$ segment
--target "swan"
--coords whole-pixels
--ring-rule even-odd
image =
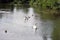
[[[33,28],[36,33],[37,30],[37,26],[35,25],[37,24],[33,25]]]

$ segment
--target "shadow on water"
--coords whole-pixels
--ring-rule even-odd
[[[54,29],[52,35],[52,39],[55,40],[60,40],[60,17],[55,20],[54,21]]]
[[[46,29],[43,29],[44,30],[45,34],[43,35],[43,40],[49,40],[47,39],[47,36],[49,32],[47,33],[47,35],[46,34],[47,31],[48,31],[49,28],[51,29],[52,32],[51,32],[50,36],[51,35],[50,38],[51,38],[51,40],[60,40],[60,31],[59,30],[60,30],[60,17],[56,17],[50,14],[47,14],[51,12],[47,12],[45,13],[45,12],[40,12],[40,15],[43,22],[42,25],[44,25],[44,26]],[[49,21],[50,20],[50,22],[48,24],[47,21]],[[53,26],[49,24],[53,23]],[[49,25],[51,26],[49,27]],[[46,31],[46,30],[48,30]],[[52,12],[53,13],[53,12]],[[43,26],[42,27],[43,27]],[[46,27],[45,26],[46,26]],[[51,28],[50,27],[51,27]]]
[[[2,14],[4,13],[0,13],[0,18],[2,18]]]
[[[0,11],[9,11],[13,12],[14,6],[15,5],[5,4],[0,4]]]
[[[17,10],[23,9],[23,10],[26,14],[28,12],[28,8],[31,8],[29,7],[31,6],[22,4],[18,5],[18,3],[15,7],[17,8]]]
[[[41,26],[39,32],[40,30],[39,34],[40,32],[40,35],[42,35],[43,40],[50,40],[48,38],[52,39],[51,38],[52,34],[51,36],[53,29],[53,21],[51,20],[42,20]]]

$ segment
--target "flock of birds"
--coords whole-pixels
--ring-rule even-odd
[[[32,27],[34,31],[35,32],[36,32],[38,28],[37,28],[36,24],[38,23],[35,23]],[[26,20],[30,20],[28,19],[32,17],[27,16],[29,17],[25,16],[24,18],[25,22]],[[44,40],[47,40],[47,38],[45,34],[43,37]],[[5,30],[5,34],[6,33],[9,31]],[[32,16],[33,16],[33,15],[32,14]]]
[[[38,23],[36,23],[31,27],[35,30],[33,31],[36,32],[38,28],[37,28],[36,24]],[[28,16],[28,18],[26,15],[24,18],[25,21],[27,21],[32,17]],[[33,14],[32,16],[34,16]]]
[[[36,32],[37,28],[36,24],[38,23],[36,23],[31,27],[35,30],[33,31]],[[25,16],[24,18],[25,22],[26,21],[30,19],[32,17],[28,16],[29,17]],[[5,33],[7,33],[7,30],[5,30]],[[33,14],[32,16],[34,16]]]

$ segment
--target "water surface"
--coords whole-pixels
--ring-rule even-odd
[[[4,11],[7,13],[0,13],[0,40],[52,40],[51,36],[52,38],[53,26],[53,21],[51,20],[46,20],[42,19],[40,15],[38,13],[34,12],[34,9],[32,8],[27,8],[28,11],[26,12],[23,8],[21,9],[16,9],[16,7],[14,7],[13,11]],[[36,23],[37,30],[35,32],[34,29],[32,28],[33,26],[34,25],[35,25]],[[31,17],[27,20],[23,19],[26,17],[24,16],[29,17]],[[7,33],[5,33],[5,30],[7,30]],[[32,15],[33,15],[33,16],[32,17]]]

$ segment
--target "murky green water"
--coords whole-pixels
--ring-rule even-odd
[[[58,18],[56,18],[48,14],[44,14],[44,13],[42,13],[40,14],[34,11],[34,8],[31,8],[31,7],[27,8],[26,7],[14,7],[14,6],[10,6],[10,5],[2,5],[2,6],[0,6],[0,40],[60,40],[60,31],[59,30],[60,30],[60,18],[58,17]],[[34,29],[33,27],[34,27],[34,25],[36,26],[37,30]],[[27,17],[28,19],[25,20],[25,17]],[[7,30],[7,33],[5,33],[5,30]],[[30,17],[29,19],[28,17]],[[4,6],[6,6],[4,7]],[[36,24],[36,25],[35,24]]]

